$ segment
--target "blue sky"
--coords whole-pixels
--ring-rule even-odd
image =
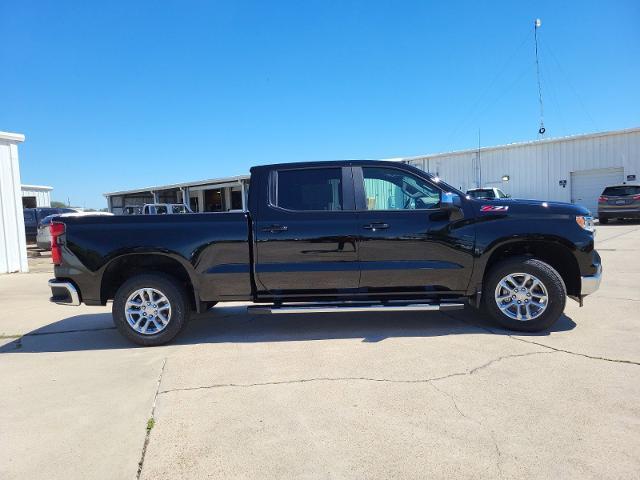
[[[3,0],[0,4],[0,57],[3,67],[0,73],[0,130],[24,133],[27,139],[20,149],[22,182],[54,185],[54,198],[89,207],[105,207],[103,192],[159,184],[246,173],[252,164],[351,158],[389,158],[476,147],[478,127],[484,146],[535,139],[539,120],[532,31],[534,18],[542,18],[540,34],[545,122],[548,137],[640,126],[640,1],[507,1],[503,2],[353,1],[175,1],[43,2]]]

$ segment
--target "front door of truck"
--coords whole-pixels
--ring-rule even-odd
[[[447,290],[458,291],[465,290],[473,263],[471,252],[472,236],[464,234],[465,228],[453,228],[449,212],[440,209],[440,201],[443,190],[434,182],[400,168],[373,165],[353,168],[354,184],[358,214],[359,241],[358,245],[361,271],[360,288],[379,293],[404,292],[429,292]]]
[[[329,295],[358,288],[359,268],[356,240],[357,228],[351,168],[338,166],[306,168],[282,168],[271,171],[268,177],[267,196],[259,206],[259,213],[254,225],[255,249],[255,277],[259,294],[281,296],[303,296],[308,293]]]

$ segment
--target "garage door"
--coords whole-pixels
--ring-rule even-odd
[[[597,199],[607,185],[622,183],[624,178],[624,169],[621,167],[613,167],[615,168],[597,169],[571,172],[571,202],[581,205],[589,209],[593,215],[597,215]]]

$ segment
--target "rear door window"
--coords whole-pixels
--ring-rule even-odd
[[[277,172],[277,182],[274,200],[272,197],[272,203],[281,208],[300,211],[338,211],[343,209],[342,168],[315,168],[313,169],[281,170]]]

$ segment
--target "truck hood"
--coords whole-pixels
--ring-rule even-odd
[[[475,199],[471,200],[476,210],[479,214],[497,214],[501,213],[510,215],[515,214],[523,214],[538,215],[547,213],[553,215],[590,215],[589,210],[582,206],[570,203],[523,199],[502,198],[489,200],[485,199]]]

